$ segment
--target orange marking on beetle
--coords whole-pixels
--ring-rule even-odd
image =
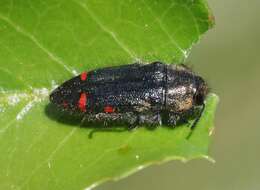
[[[81,80],[84,81],[87,79],[87,72],[83,72],[80,76]]]
[[[107,113],[111,113],[115,112],[115,109],[111,106],[105,106],[104,108],[104,112]]]
[[[80,97],[78,101],[78,107],[82,112],[86,112],[86,108],[87,98],[87,94],[85,93],[81,93]]]

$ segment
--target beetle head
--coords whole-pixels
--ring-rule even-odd
[[[191,69],[181,65],[170,65],[167,69],[167,79],[166,90],[167,88],[166,95],[166,109],[172,112],[181,113],[179,112],[184,112],[190,109],[194,106],[199,106],[203,104],[206,96],[208,92],[208,88],[206,82],[199,76],[194,74],[191,70]]]
[[[193,100],[195,105],[203,105],[204,103],[204,101],[207,95],[209,90],[207,85],[205,81],[200,77],[198,76],[194,76],[196,87],[196,91],[194,95],[193,96]]]

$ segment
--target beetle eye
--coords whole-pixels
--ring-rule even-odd
[[[200,93],[196,93],[193,98],[195,102],[196,105],[202,105],[204,101],[204,95]]]

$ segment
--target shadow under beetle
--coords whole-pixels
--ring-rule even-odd
[[[195,117],[196,119],[192,126],[193,128],[200,117],[204,107],[204,102],[205,98],[208,93],[208,87],[205,81],[199,76],[192,72],[189,68],[184,65],[169,65],[159,62],[155,62],[150,64],[135,64],[110,67],[84,72],[80,75],[73,78],[65,82],[53,91],[50,96],[50,101],[65,111],[72,113],[83,113],[86,120],[96,122],[105,122],[116,121],[129,123],[130,127],[134,127],[140,124],[154,125],[152,126],[164,124],[175,126],[182,122],[186,122],[190,116],[194,117],[194,114],[199,112]]]

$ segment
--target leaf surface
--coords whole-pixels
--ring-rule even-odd
[[[70,118],[64,120],[63,116],[51,109],[48,105],[48,95],[54,87],[80,72],[107,66],[127,64],[135,62],[150,62],[158,60],[168,63],[182,63],[188,55],[193,44],[197,42],[203,33],[213,26],[212,16],[207,6],[203,0],[175,0],[167,1],[145,0],[123,1],[115,0],[107,1],[83,0],[61,1],[56,0],[36,1],[1,0],[0,5],[0,151],[0,189],[82,189],[99,183],[105,180],[121,178],[148,165],[175,159],[186,160],[202,157],[208,157],[209,133],[213,128],[213,119],[218,97],[212,93],[208,96],[205,110],[191,137],[186,139],[191,130],[185,125],[172,129],[165,127],[160,127],[155,130],[149,130],[143,127],[133,131],[121,130],[106,130],[93,133],[96,126],[80,127],[80,123]],[[88,138],[91,133],[93,138]]]

